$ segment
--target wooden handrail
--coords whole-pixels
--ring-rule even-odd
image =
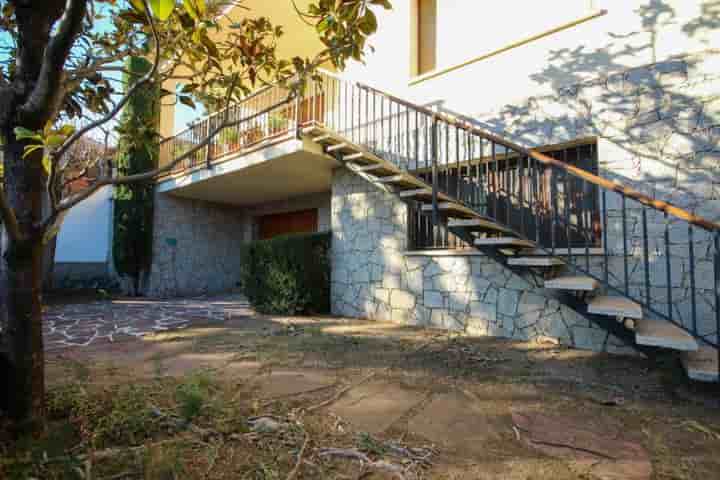
[[[710,231],[720,231],[720,224],[693,214],[683,209],[664,201],[654,199],[634,189],[598,176],[577,167],[573,166],[532,149],[528,149],[514,142],[510,141],[472,125],[467,122],[413,103],[364,84],[357,83],[358,87],[375,92],[399,104],[429,116],[434,120],[444,122],[461,129],[503,146],[520,152],[546,165],[563,170],[601,188],[619,193],[642,204]]]

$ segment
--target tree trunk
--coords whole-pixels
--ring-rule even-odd
[[[45,414],[44,357],[42,330],[42,303],[41,298],[43,274],[43,246],[42,232],[33,230],[33,223],[39,220],[42,214],[43,182],[42,168],[34,158],[22,158],[24,145],[10,141],[4,148],[4,160],[6,176],[5,187],[9,203],[18,212],[28,212],[18,218],[24,238],[21,242],[10,238],[7,250],[2,258],[7,289],[6,301],[7,329],[4,335],[7,363],[6,384],[4,391],[7,396],[5,402],[10,418],[14,420],[19,431],[36,433],[44,430]],[[14,179],[9,183],[8,178]]]

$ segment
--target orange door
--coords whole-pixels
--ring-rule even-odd
[[[318,213],[316,208],[307,210],[262,216],[258,218],[259,236],[261,240],[268,239],[276,236],[297,233],[311,233],[317,231],[318,219]]]

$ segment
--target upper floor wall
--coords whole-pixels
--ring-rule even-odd
[[[480,114],[527,97],[547,95],[562,87],[614,72],[664,60],[672,56],[704,50],[720,44],[720,0],[559,0],[551,2],[536,2],[528,0],[506,0],[491,3],[472,0],[393,0],[393,11],[378,11],[379,31],[372,41],[377,50],[368,53],[365,64],[354,63],[344,74],[422,104],[440,103],[446,108],[470,115]]]

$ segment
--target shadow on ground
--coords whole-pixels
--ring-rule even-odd
[[[318,436],[330,439],[361,431],[376,438],[435,446],[438,455],[422,472],[423,478],[607,478],[711,478],[720,468],[720,396],[717,389],[687,384],[673,357],[654,362],[638,357],[624,357],[493,338],[476,338],[391,324],[334,318],[267,317],[239,311],[220,320],[196,321],[183,330],[156,333],[142,339],[67,349],[51,354],[48,380],[52,385],[75,377],[100,384],[149,381],[165,377],[182,377],[204,369],[233,392],[233,397],[252,401],[258,413],[311,410]],[[324,478],[307,473],[305,478]]]

